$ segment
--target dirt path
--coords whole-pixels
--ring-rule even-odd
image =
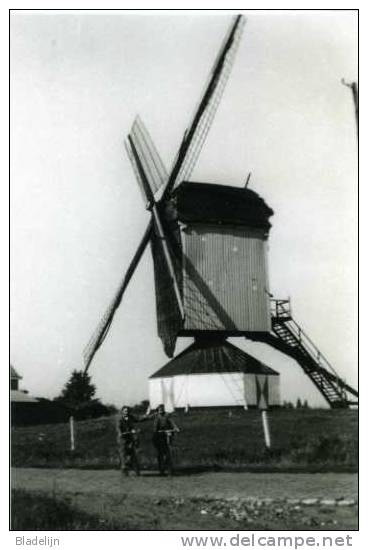
[[[12,471],[12,487],[17,488],[54,493],[91,494],[110,495],[131,494],[136,496],[159,497],[207,497],[212,498],[247,497],[280,499],[291,498],[328,498],[332,499],[349,498],[357,499],[357,474],[317,473],[313,474],[263,473],[241,473],[213,472],[162,478],[148,472],[138,478],[134,477],[124,478],[118,470],[98,470],[15,468]]]
[[[224,472],[177,475],[172,478],[160,477],[147,471],[140,477],[123,477],[118,470],[95,470],[16,468],[12,472],[12,486],[17,489],[23,489],[36,494],[42,492],[57,499],[65,497],[72,506],[95,517],[102,529],[138,530],[143,529],[186,530],[190,529],[205,530],[246,530],[357,529],[357,476],[353,474],[228,473]]]

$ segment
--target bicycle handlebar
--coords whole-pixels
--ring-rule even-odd
[[[121,431],[121,435],[126,435],[138,433],[141,431],[139,430],[137,430],[133,429],[133,430],[122,432]]]
[[[177,428],[176,429],[160,430],[159,429],[157,433],[177,433],[181,431]],[[121,431],[121,435],[129,435],[138,433],[141,431],[138,429],[133,429],[133,430],[122,432]]]

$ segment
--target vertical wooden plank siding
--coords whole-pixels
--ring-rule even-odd
[[[164,403],[167,409],[191,407],[240,406],[244,407],[248,406],[253,407],[257,405],[256,374],[244,374],[240,372],[224,373],[215,373],[209,374],[191,374],[149,379],[149,392],[150,406],[155,409],[160,403]],[[279,375],[264,375],[263,378],[267,378],[270,391],[268,402],[269,406],[280,405],[279,382]]]
[[[268,290],[268,280],[266,262],[266,250],[267,244],[262,230],[234,227],[235,228],[201,225],[190,225],[183,230],[183,286],[185,317],[185,330],[270,331],[270,319],[269,300],[266,290]]]
[[[274,405],[280,405],[281,403],[280,390],[280,376],[270,376],[268,377],[269,387],[269,403],[271,406]]]

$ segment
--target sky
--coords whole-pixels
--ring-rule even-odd
[[[132,13],[75,11],[12,11],[11,16],[11,362],[23,377],[22,386],[35,396],[56,397],[73,369],[83,369],[83,350],[113,296],[141,238],[149,218],[124,148],[124,140],[139,112],[169,169],[233,15],[225,12]],[[291,297],[293,316],[346,382],[357,386],[357,142],[351,91],[340,83],[342,76],[349,82],[357,79],[357,14],[352,11],[284,12],[250,11],[230,78],[214,122],[191,178],[196,181],[242,186],[251,171],[250,188],[260,194],[274,211],[269,241],[269,266],[270,288],[275,297]],[[89,370],[99,398],[110,404],[134,404],[148,397],[148,377],[168,361],[157,334],[152,259],[147,249],[125,295],[109,333]],[[290,358],[265,345],[234,338],[230,341],[281,373],[281,400],[305,399],[316,407],[325,404],[299,366]],[[177,343],[177,353],[189,345],[191,339],[182,337]]]

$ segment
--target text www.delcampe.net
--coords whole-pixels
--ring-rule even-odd
[[[246,536],[238,534],[226,537],[222,536],[180,536],[182,547],[218,547],[261,547],[290,548],[296,550],[307,547],[316,547],[329,548],[353,546],[353,538],[351,535],[329,536],[324,535],[318,536],[287,536],[257,535],[253,533]]]

